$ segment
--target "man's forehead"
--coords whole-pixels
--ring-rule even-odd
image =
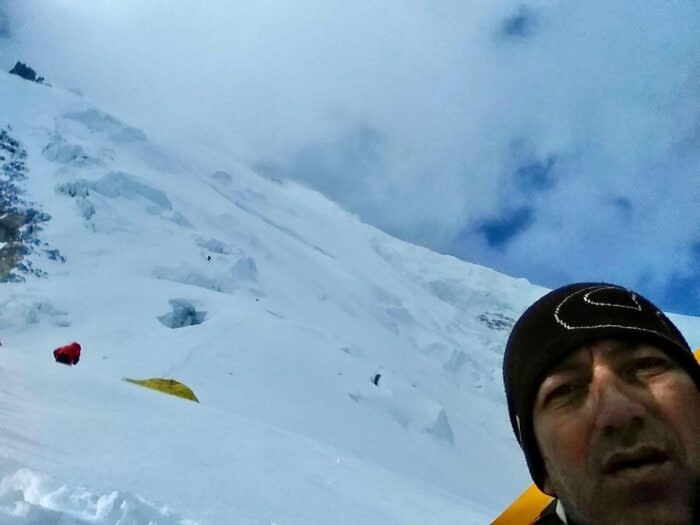
[[[594,352],[599,353],[610,359],[614,359],[623,358],[633,354],[643,349],[652,349],[661,350],[652,345],[641,341],[622,339],[605,339],[586,344],[578,348],[563,360],[552,368],[548,374],[549,375],[582,367],[590,363]]]

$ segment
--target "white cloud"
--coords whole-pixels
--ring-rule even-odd
[[[352,2],[309,0],[284,5],[278,2],[233,3],[220,0],[197,2],[164,0],[108,2],[28,0],[13,8],[28,60],[54,84],[75,85],[129,121],[166,140],[225,146],[231,154],[254,163],[266,163],[315,185],[368,220],[396,234],[443,251],[455,251],[472,260],[498,262],[503,269],[541,279],[554,275],[570,278],[600,272],[632,282],[651,272],[661,281],[689,266],[690,246],[699,238],[697,192],[700,142],[700,12],[693,0],[648,0],[643,7],[627,0],[531,1],[525,10],[517,0]],[[524,204],[534,207],[535,223],[502,251],[493,251],[480,238],[463,234],[479,222]],[[520,163],[544,160],[555,157],[553,189],[520,194],[511,177]],[[505,19],[521,15],[523,31],[509,37],[502,34]],[[372,130],[370,145],[347,146],[358,130]],[[626,212],[608,203],[622,197],[629,205]]]

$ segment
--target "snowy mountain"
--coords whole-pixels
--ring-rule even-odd
[[[159,524],[466,524],[487,522],[530,482],[508,424],[500,373],[503,346],[513,319],[545,290],[494,271],[401,242],[358,220],[318,193],[294,183],[262,177],[223,152],[203,154],[185,146],[174,152],[73,92],[0,73],[0,186],[7,230],[0,239],[0,329],[0,389],[0,523]],[[166,377],[183,381],[195,391],[199,404],[125,383],[123,377]],[[82,359],[74,368],[55,363],[51,351],[73,340],[82,344]],[[700,345],[700,321],[674,315],[691,344]],[[12,228],[9,216],[21,217]]]

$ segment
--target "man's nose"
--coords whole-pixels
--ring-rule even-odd
[[[634,391],[633,387],[629,385],[610,368],[604,365],[595,365],[591,385],[591,399],[595,422],[595,426],[606,435],[613,433],[618,430],[641,424],[646,414],[646,409]]]

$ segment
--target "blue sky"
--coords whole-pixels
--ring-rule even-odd
[[[9,36],[21,43],[25,58],[53,83],[76,88],[158,139],[190,147],[225,147],[232,156],[274,176],[294,178],[318,189],[367,221],[398,237],[550,287],[577,280],[609,280],[637,289],[667,310],[700,315],[700,34],[700,12],[696,0],[647,0],[643,9],[629,0],[438,1],[398,0],[352,2],[303,0],[288,8],[275,2],[235,3],[218,0],[173,9],[170,0],[102,2],[26,0],[20,3],[3,2],[10,15]],[[18,56],[1,57],[8,69]]]
[[[629,282],[623,277],[606,277],[605,269],[591,268],[594,272],[581,273],[579,277],[575,274],[568,273],[564,276],[547,274],[546,270],[541,272],[534,271],[527,276],[541,285],[553,288],[577,279],[597,279],[621,282],[649,298],[664,310],[674,312],[700,316],[700,242],[691,249],[692,259],[698,263],[697,268],[685,273],[672,274],[660,287],[650,284],[652,276],[633,277]],[[509,215],[485,222],[478,227],[478,232],[484,236],[491,247],[496,249],[505,247],[511,240],[525,232],[532,222],[533,211],[530,207],[513,210]],[[500,262],[496,259],[489,259],[488,265],[505,273],[518,274],[518,263],[510,265],[506,261]],[[625,210],[632,206],[630,202],[624,201],[618,204]],[[461,255],[458,250],[456,254]]]

